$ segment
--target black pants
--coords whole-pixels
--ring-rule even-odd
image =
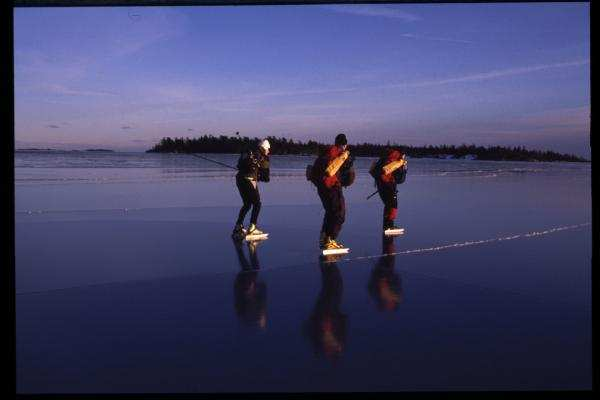
[[[327,188],[323,186],[318,186],[318,193],[323,205],[325,212],[321,232],[323,232],[332,239],[336,239],[340,231],[345,220],[345,200],[343,196],[342,188],[338,186],[331,188]]]
[[[379,195],[384,204],[383,219],[383,228],[386,229],[392,226],[396,217],[397,213],[398,204],[397,203],[397,194],[396,185],[392,184],[378,183],[377,186],[379,193]]]
[[[258,186],[255,187],[250,180],[243,177],[236,177],[236,183],[241,197],[243,201],[243,205],[239,213],[237,224],[243,224],[244,219],[251,207],[252,209],[250,223],[256,225],[261,206],[261,202],[259,193]]]

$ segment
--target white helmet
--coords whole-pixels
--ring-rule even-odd
[[[260,142],[259,147],[263,148],[265,151],[265,153],[268,153],[270,148],[270,144],[268,140],[266,139],[265,139]]]

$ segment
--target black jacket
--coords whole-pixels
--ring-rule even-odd
[[[240,155],[237,165],[238,170],[237,177],[242,178],[250,178],[257,181],[269,182],[270,178],[270,164],[269,157],[262,154],[258,149],[245,149]]]

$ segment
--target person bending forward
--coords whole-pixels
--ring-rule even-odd
[[[342,189],[342,176],[348,171],[351,166],[350,152],[347,149],[347,140],[345,134],[340,134],[336,136],[334,145],[328,147],[317,159],[314,165],[315,178],[314,182],[317,188],[318,194],[323,205],[325,213],[320,235],[320,249],[334,249],[345,248],[342,244],[335,242],[338,236],[345,220],[345,201]]]
[[[247,235],[255,235],[264,233],[257,228],[257,222],[261,207],[261,202],[258,187],[258,181],[269,182],[269,174],[270,168],[269,161],[270,145],[269,140],[262,140],[256,149],[249,148],[242,151],[237,164],[238,172],[236,176],[236,184],[243,202],[243,204],[239,212],[238,218],[232,234],[233,238],[241,238]],[[250,209],[252,209],[249,226],[246,231],[243,224],[245,217]]]
[[[397,200],[397,184],[401,184],[405,181],[407,169],[407,162],[403,153],[398,150],[392,149],[388,149],[384,155],[371,167],[370,172],[375,180],[379,195],[384,205],[383,216],[383,230],[398,228],[393,224],[397,214],[398,205]]]

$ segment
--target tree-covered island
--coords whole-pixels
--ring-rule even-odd
[[[472,159],[481,160],[512,161],[549,161],[590,162],[584,158],[569,154],[562,154],[552,151],[527,150],[523,147],[482,146],[470,145],[409,146],[398,144],[384,144],[359,143],[349,145],[354,156],[379,157],[387,146],[391,145],[400,149],[408,156],[414,158]],[[245,147],[249,145],[256,145],[260,139],[240,136],[212,135],[204,135],[196,138],[170,137],[163,137],[159,142],[146,152],[151,153],[238,153]],[[279,155],[315,155],[327,145],[311,140],[304,142],[290,139],[268,136],[271,146],[272,154]]]

